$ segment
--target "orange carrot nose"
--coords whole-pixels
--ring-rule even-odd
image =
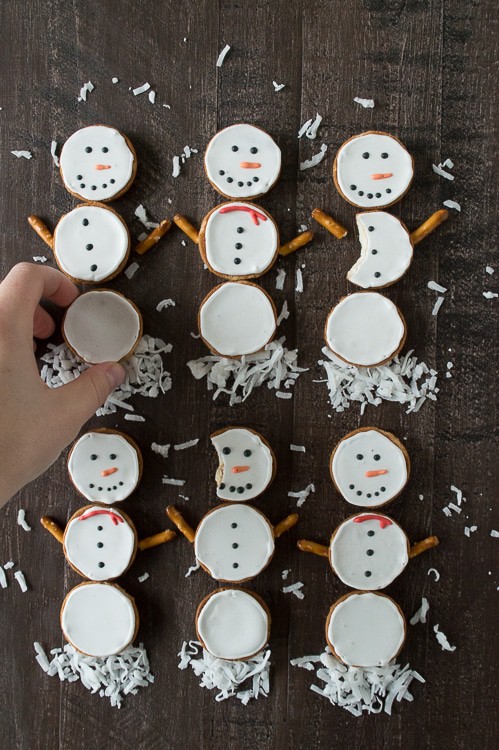
[[[371,175],[371,179],[375,180],[379,180],[387,178],[393,176],[393,173],[375,173]]]
[[[242,168],[247,169],[256,169],[261,167],[261,163],[253,162],[241,162],[239,166]]]
[[[244,466],[233,466],[231,470],[232,472],[233,473],[241,473],[249,470],[250,466],[246,466],[242,465]]]
[[[112,165],[102,164],[96,164],[95,167],[96,170],[106,170],[112,167],[110,166]]]
[[[115,467],[113,467],[101,471],[101,476],[108,476],[113,474],[117,472],[119,470]]]
[[[366,471],[365,474],[366,477],[374,477],[386,474],[389,472],[385,469],[382,469],[378,470]]]

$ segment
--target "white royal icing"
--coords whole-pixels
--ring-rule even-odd
[[[77,207],[61,218],[56,228],[54,239],[54,254],[62,270],[71,277],[84,281],[99,282],[114,274],[126,257],[129,247],[129,238],[127,228],[121,219],[112,211],[105,207],[88,205]]]
[[[336,158],[336,178],[343,196],[355,205],[365,208],[371,208],[387,206],[400,199],[410,185],[413,175],[413,165],[411,156],[398,140],[387,134],[368,133],[356,136],[343,144],[338,151]],[[378,179],[374,176],[391,175]]]
[[[353,505],[365,507],[377,507],[389,501],[400,493],[407,483],[408,475],[406,458],[401,448],[383,433],[375,429],[369,429],[346,437],[339,442],[332,456],[331,469],[335,484],[345,499]],[[386,472],[382,474],[374,474],[374,472]]]
[[[378,514],[370,514],[363,513],[344,521],[338,528],[332,538],[329,552],[331,566],[340,579],[349,587],[362,590],[377,590],[387,587],[404,569],[408,562],[408,544],[406,535],[400,527],[388,517]],[[370,518],[371,515],[376,515],[378,518]]]
[[[222,471],[217,490],[218,497],[225,500],[244,502],[256,497],[265,491],[273,478],[274,462],[271,450],[258,434],[243,428],[229,428],[210,438],[217,452]]]
[[[219,286],[201,305],[199,317],[200,333],[210,349],[224,356],[239,356],[256,352],[263,348],[274,336],[276,328],[276,319],[274,309],[269,296],[259,287],[253,284],[242,284],[234,282],[227,282]]]
[[[63,180],[68,189],[85,200],[103,201],[110,200],[124,189],[131,180],[135,158],[123,135],[113,128],[101,125],[96,125],[81,129],[72,134],[63,147],[60,158],[60,167]]]
[[[109,361],[119,361],[129,354],[137,343],[141,328],[141,321],[138,313],[130,301],[121,295],[109,290],[97,290],[84,293],[77,297],[67,310],[63,323],[64,333],[67,342],[82,359],[92,364]]]
[[[377,211],[356,214],[356,218],[361,246],[361,256],[347,274],[347,278],[353,283],[363,288],[374,288],[388,285],[396,281],[403,276],[411,264],[413,256],[413,249],[409,234],[399,219],[386,212]]]
[[[121,435],[116,433],[98,432],[88,432],[80,437],[73,446],[68,459],[68,470],[72,481],[80,493],[92,502],[101,502],[110,504],[124,500],[135,490],[139,481],[140,471],[139,457],[134,446]]]
[[[103,657],[119,653],[131,643],[136,629],[136,616],[131,598],[114,585],[102,583],[81,584],[70,591],[61,609],[61,625],[65,637],[76,649],[91,656]]]
[[[405,640],[405,624],[404,619],[398,608],[391,599],[383,595],[372,593],[357,594],[353,593],[336,605],[328,622],[327,639],[339,658],[347,665],[365,667],[385,666],[397,655]]]
[[[194,547],[196,558],[209,572],[214,579],[235,582],[241,581],[254,577],[264,569],[271,559],[275,548],[273,529],[267,519],[253,507],[242,504],[232,504],[216,508],[202,519],[196,532]]]
[[[66,528],[64,538],[64,547],[66,556],[69,562],[81,572],[83,576],[91,580],[98,581],[113,579],[124,573],[129,566],[133,558],[135,550],[135,534],[128,522],[119,511],[96,506],[89,508],[84,512],[71,520]]]
[[[278,233],[274,222],[269,214],[258,206],[241,202],[224,203],[211,213],[206,224],[204,235],[205,254],[210,270],[217,274],[240,277],[260,275],[270,268],[276,259],[278,248]]]
[[[231,198],[251,198],[268,192],[278,179],[281,167],[281,151],[272,138],[266,133],[258,128],[248,124],[236,124],[219,131],[209,143],[205,155],[205,167],[208,178],[217,191]]]
[[[404,324],[397,307],[387,298],[376,292],[358,292],[349,295],[341,300],[329,314],[326,327],[326,342],[331,350],[349,363],[360,366],[374,365],[390,358],[399,348],[404,335]]]
[[[243,590],[235,589],[227,589],[213,593],[209,598],[199,612],[197,620],[197,632],[207,651],[216,657],[229,660],[242,659],[255,655],[265,647],[268,637],[269,621],[268,614],[256,598]]]

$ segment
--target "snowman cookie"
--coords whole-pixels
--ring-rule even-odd
[[[361,246],[361,256],[347,274],[347,279],[363,289],[387,287],[395,283],[404,275],[411,265],[413,257],[413,244],[408,230],[400,220],[385,211],[373,211],[356,214],[356,218]]]
[[[204,163],[207,177],[214,189],[227,198],[240,199],[254,199],[268,192],[278,180],[281,170],[281,151],[272,138],[264,131],[257,127],[247,124],[235,124],[218,132],[209,143],[205,152]]]
[[[137,164],[135,149],[127,137],[114,128],[102,125],[93,125],[81,129],[72,134],[64,144],[60,157],[60,172],[65,188],[76,197],[86,201],[95,201],[108,202],[116,199],[127,191],[135,179]]]
[[[275,306],[270,296],[259,286],[250,282],[227,282],[217,286],[211,290],[201,303],[198,316],[198,324],[201,337],[208,348],[215,354],[223,356],[236,357],[257,352],[264,348],[274,337],[277,325],[277,315]]]
[[[342,197],[352,205],[362,208],[373,208],[388,207],[401,199],[410,187],[414,174],[413,160],[404,145],[395,137],[387,133],[378,131],[369,131],[351,137],[338,149],[333,166],[333,177],[336,188]]]
[[[327,346],[338,357],[347,363],[359,367],[368,367],[384,364],[400,352],[406,340],[406,323],[400,311],[392,301],[376,292],[356,292],[342,298],[328,315],[325,327],[325,338]]]
[[[438,537],[431,536],[416,544],[411,548],[406,534],[398,524],[388,516],[377,513],[360,513],[346,519],[332,534],[329,547],[305,540],[299,540],[297,545],[300,550],[327,557],[333,571],[348,586],[362,590],[378,590],[386,587],[402,573],[410,559],[439,544]]]
[[[263,513],[251,506],[238,503],[225,503],[214,508],[203,517],[195,531],[187,524],[175,506],[169,506],[166,511],[169,518],[194,546],[195,555],[202,568],[216,580],[229,583],[242,583],[255,577],[267,567],[273,557],[275,546],[275,539],[294,526],[298,520],[297,514],[291,514],[274,527]]]
[[[333,483],[340,493],[350,504],[367,508],[376,508],[387,504],[402,492],[408,481],[410,470],[410,460],[406,448],[394,434],[373,427],[363,427],[349,433],[341,439],[332,452],[330,460],[330,472]]]
[[[137,634],[139,626],[139,615],[133,598],[118,585],[110,583],[82,583],[71,590],[64,599],[60,614],[60,621],[63,634],[67,641],[78,651],[89,656],[98,657],[105,657],[120,653],[132,643]]]
[[[326,640],[334,656],[348,666],[363,667],[378,667],[385,666],[398,655],[404,644],[406,636],[406,622],[400,607],[389,597],[383,594],[368,592],[353,592],[338,599],[331,607],[326,622]]]
[[[100,428],[83,435],[74,443],[69,454],[67,464],[70,479],[79,493],[91,502],[111,504],[125,500],[134,492],[138,485],[142,474],[143,463],[140,449],[132,438],[119,431],[105,428]]]
[[[196,630],[198,639],[206,650],[216,658],[228,660],[245,660],[257,655],[267,645],[270,635],[271,616],[267,605],[257,594],[241,588],[222,588],[205,597],[198,606],[196,614]]]
[[[244,502],[255,498],[265,492],[275,476],[276,468],[276,461],[275,456],[269,444],[260,434],[253,430],[241,427],[228,427],[211,434],[211,441],[217,452],[219,461],[219,465],[216,473],[217,495],[221,500]]]
[[[71,350],[84,361],[93,364],[109,361],[120,361],[130,356],[138,344],[142,334],[142,317],[134,303],[123,295],[109,289],[99,289],[80,294],[67,309],[62,322],[62,333],[66,343]]]

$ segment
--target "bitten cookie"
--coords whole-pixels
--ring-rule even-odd
[[[129,189],[135,178],[137,167],[137,162],[135,150],[130,140],[116,129],[102,125],[93,125],[79,130],[72,134],[64,144],[60,157],[60,172],[65,188],[76,197],[88,201],[109,202],[119,197]]]
[[[413,259],[413,244],[408,230],[401,221],[387,212],[379,211],[358,213],[356,218],[361,246],[361,256],[347,274],[347,279],[363,289],[388,287],[398,281],[408,271]]]
[[[217,496],[223,500],[243,502],[253,499],[265,492],[275,476],[276,468],[276,461],[275,456],[269,444],[260,434],[253,430],[241,427],[228,427],[211,434],[211,441],[218,454],[219,464],[216,474]]]
[[[281,151],[272,138],[264,131],[257,127],[247,124],[235,124],[218,132],[208,144],[204,159],[205,169],[208,179],[215,190],[227,198],[242,199],[254,199],[268,192],[279,179],[281,168]]]
[[[330,472],[333,483],[340,493],[350,504],[370,508],[381,507],[397,497],[404,489],[408,481],[410,470],[410,460],[406,449],[399,439],[393,434],[374,427],[363,427],[349,433],[341,439],[335,447],[330,458]]]
[[[335,158],[333,168],[333,177],[336,188],[342,197],[353,205],[362,208],[371,208],[388,207],[401,199],[410,187],[413,177],[413,159],[403,144],[395,137],[382,131],[368,131],[352,137],[340,146]]]

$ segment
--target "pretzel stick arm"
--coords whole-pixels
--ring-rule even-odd
[[[183,216],[179,214],[176,214],[173,219],[173,221],[180,230],[185,234],[196,244],[198,244],[198,232],[194,226]]]
[[[46,530],[50,532],[59,543],[63,544],[63,537],[64,533],[63,531],[54,520],[47,516],[43,516],[40,520],[41,524]]]
[[[449,218],[449,211],[442,209],[437,211],[411,233],[410,237],[414,246],[418,244],[436,229],[441,224]]]
[[[347,235],[347,229],[337,222],[335,219],[318,208],[317,208],[312,211],[312,218],[314,219],[338,239],[341,239]]]
[[[299,519],[298,514],[294,513],[289,515],[277,524],[274,528],[274,538],[277,539],[296,525]]]
[[[173,539],[177,536],[175,532],[169,529],[148,537],[143,539],[138,542],[138,548],[142,551],[167,543]]]
[[[176,507],[172,505],[167,507],[166,514],[178,529],[187,539],[191,543],[193,543],[195,538],[195,531],[190,527]]]
[[[328,558],[329,556],[329,549],[327,546],[311,541],[302,539],[297,542],[297,546],[299,550],[303,552],[308,552],[320,556]]]
[[[28,222],[41,239],[53,250],[54,245],[53,236],[52,234],[44,222],[38,216],[34,215],[30,215],[28,218]]]
[[[435,547],[439,544],[439,539],[435,536],[431,536],[423,540],[414,544],[411,548],[409,554],[409,558],[411,559],[428,550]]]
[[[309,243],[313,240],[314,234],[312,231],[306,231],[301,233],[296,237],[287,243],[281,246],[279,250],[279,255],[286,256],[294,252]]]
[[[155,228],[151,231],[147,237],[136,245],[135,252],[140,255],[144,254],[158,243],[161,239],[171,228],[172,222],[167,219],[165,219]]]

